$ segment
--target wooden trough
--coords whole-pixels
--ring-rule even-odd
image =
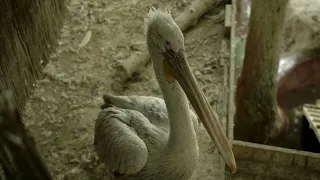
[[[234,154],[236,158],[238,170],[235,174],[231,174],[229,169],[225,166],[225,179],[249,180],[253,179],[280,180],[290,179],[313,180],[320,179],[320,154],[284,148],[253,143],[235,140],[233,140],[233,125],[234,127],[233,119],[235,110],[234,103],[234,97],[236,85],[235,82],[241,69],[235,65],[236,61],[243,58],[244,48],[237,47],[237,43],[240,38],[239,37],[245,35],[247,27],[242,26],[244,24],[248,25],[248,17],[245,17],[247,6],[250,1],[248,0],[232,0],[232,4],[226,6],[226,18],[225,26],[230,29],[230,55],[229,78],[229,92],[227,126],[227,134],[230,141],[232,142]],[[304,43],[302,48],[309,46],[316,46],[316,43]],[[291,5],[299,2],[299,0],[292,0]],[[315,31],[315,28],[309,28],[309,31]],[[300,49],[296,45],[294,48]],[[302,11],[300,7],[298,11]],[[242,23],[241,27],[238,23]]]

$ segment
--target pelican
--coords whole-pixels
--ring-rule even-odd
[[[108,94],[103,96],[105,104],[102,108],[95,122],[94,139],[95,149],[100,160],[105,164],[107,169],[113,174],[115,179],[120,180],[184,180],[189,179],[196,167],[199,157],[199,149],[196,136],[195,127],[197,117],[189,108],[188,100],[190,101],[196,112],[200,120],[215,143],[226,164],[230,167],[232,172],[236,172],[236,165],[234,156],[230,145],[223,131],[215,113],[211,108],[203,93],[198,86],[198,83],[191,71],[185,56],[184,37],[180,29],[173,19],[169,11],[165,10],[158,10],[151,7],[145,19],[146,30],[145,28],[146,41],[151,58],[153,62],[153,66],[157,80],[162,92],[164,100],[155,97],[139,96],[117,96]]]

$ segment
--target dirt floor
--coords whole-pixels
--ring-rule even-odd
[[[149,4],[158,7],[171,9],[174,17],[180,12],[184,10],[191,1],[165,0],[158,1],[154,0],[111,1],[103,0],[72,0],[67,9],[69,9],[58,48],[44,71],[43,77],[34,86],[34,91],[27,103],[24,115],[25,123],[36,140],[41,154],[52,173],[55,179],[98,179],[102,171],[93,148],[93,131],[94,123],[99,111],[99,107],[102,103],[102,94],[107,93],[131,95],[149,95],[161,97],[161,92],[155,79],[153,70],[150,65],[138,76],[128,82],[120,84],[116,81],[118,75],[115,68],[119,62],[126,60],[131,54],[146,48],[143,32],[143,19],[148,11]],[[190,65],[207,97],[220,116],[225,115],[223,96],[225,90],[223,85],[224,69],[223,63],[228,62],[228,53],[223,51],[224,17],[224,4],[220,4],[205,14],[195,27],[189,29],[185,36],[187,55]],[[217,151],[202,125],[198,134],[200,150],[200,161],[198,169],[191,179],[211,180],[221,179],[220,160]],[[88,30],[93,32],[89,42],[83,49],[78,47]]]

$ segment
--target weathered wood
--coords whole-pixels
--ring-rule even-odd
[[[20,111],[23,107],[26,99],[32,88],[32,84],[39,75],[44,64],[48,61],[50,53],[54,50],[56,40],[60,33],[60,28],[62,25],[62,21],[65,10],[65,0],[61,0],[57,1],[53,0],[43,1],[21,0],[20,1],[2,0],[0,3],[0,80],[0,86],[10,89],[13,91],[16,103]]]
[[[310,126],[313,130],[315,134],[319,141],[320,143],[320,106],[314,105],[304,105],[303,108],[303,112],[305,116],[308,121]]]
[[[198,19],[206,12],[208,11],[213,4],[217,2],[217,0],[195,0],[197,1],[193,1],[191,5],[187,8],[179,15],[175,19],[176,22],[182,31],[186,30],[189,27],[196,24]],[[144,51],[135,53],[137,54],[131,54],[130,58],[124,61],[117,67],[119,71],[120,77],[121,79],[126,80],[131,77],[132,77],[133,74],[137,73],[143,69],[150,59],[150,56],[146,48]]]
[[[236,158],[238,169],[237,173],[230,176],[230,174],[227,179],[244,179],[248,180],[255,179],[283,179],[295,179],[308,180],[312,179],[316,180],[320,175],[320,154],[312,153],[301,151],[293,150],[271,146],[245,142],[235,140],[233,144],[233,151]]]
[[[266,145],[252,143],[240,141],[235,140],[233,148],[236,157],[240,160],[249,160],[262,162],[275,165],[283,166],[287,166],[298,167],[313,170],[320,171],[320,154],[302,151],[295,150],[284,148]]]
[[[225,34],[223,34],[227,37],[230,37],[232,22],[232,4],[227,4],[225,7],[225,19],[224,23],[225,29]]]
[[[288,3],[288,0],[272,0],[266,1],[252,0],[251,13],[249,25],[249,31],[247,41],[245,58],[241,76],[238,81],[236,99],[235,129],[234,129],[235,139],[251,142],[264,143],[270,143],[270,140],[278,136],[285,124],[283,122],[279,122],[280,118],[276,101],[276,80],[281,47],[281,38],[286,7]]]
[[[227,75],[224,76],[224,82],[228,85],[225,85],[226,95],[225,100],[227,103],[227,111],[226,118],[225,116],[226,121],[225,125],[224,125],[227,137],[232,147],[233,141],[233,129],[234,125],[233,121],[234,115],[234,94],[235,90],[234,81],[234,46],[233,42],[235,30],[235,27],[233,26],[234,22],[235,15],[236,9],[236,0],[232,0],[230,4],[226,5],[226,11],[230,11],[229,12],[225,12],[227,21],[231,21],[224,24],[228,26],[230,22],[230,28],[225,31],[229,31],[230,41],[229,40],[230,45],[229,58],[229,67],[225,67],[224,71]],[[231,174],[229,168],[225,166],[225,162],[221,159],[222,165],[221,170],[223,170],[226,172],[223,177],[220,178],[224,179],[228,179],[230,174]]]
[[[221,125],[225,133],[229,132],[228,131],[228,127],[227,120],[228,114],[227,107],[228,105],[227,100],[229,95],[228,91],[229,87],[228,78],[229,76],[228,63],[225,62],[224,58],[223,59],[222,57],[220,62],[223,67],[223,89],[224,89],[222,97],[222,106],[221,106],[219,111],[217,112],[221,112],[220,117],[221,121]],[[221,43],[221,52],[223,55],[224,57],[228,53],[228,47],[227,40],[225,39],[223,39]],[[228,166],[226,169],[225,164],[225,163],[222,157],[220,157],[220,170],[221,172],[230,171],[230,169]],[[225,179],[225,175],[223,172],[220,176],[221,179]],[[228,140],[230,140],[228,136],[227,135]],[[199,122],[201,122],[200,119]]]
[[[224,26],[227,27],[231,28],[232,20],[232,5],[229,4],[225,6],[225,17]]]
[[[235,18],[237,9],[237,5],[236,0],[232,0],[231,9],[231,23],[230,42],[230,50],[229,69],[229,87],[228,102],[227,127],[227,136],[231,144],[233,143],[234,135],[234,117],[235,109],[234,102],[235,88],[235,84],[234,80],[235,76],[235,30]]]

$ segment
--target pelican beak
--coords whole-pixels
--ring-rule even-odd
[[[170,49],[166,49],[168,50],[164,53],[165,59],[163,62],[165,71],[178,81],[180,85],[186,94],[188,98],[200,119],[209,134],[211,138],[215,143],[218,149],[220,154],[224,160],[227,165],[231,168],[232,173],[236,172],[237,168],[234,155],[232,149],[226,136],[219,122],[217,114],[213,111],[203,93],[200,89],[197,81],[194,76],[186,59],[183,50],[176,52]]]

